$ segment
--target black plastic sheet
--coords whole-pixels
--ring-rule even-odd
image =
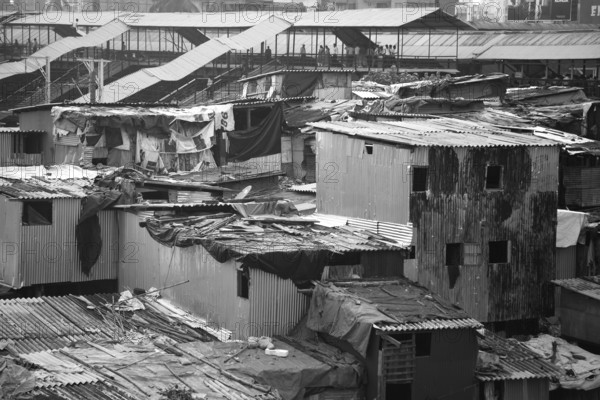
[[[118,202],[121,196],[121,192],[116,191],[95,192],[84,199],[84,204],[76,230],[77,248],[82,271],[87,277],[100,256],[102,247],[101,231],[98,212],[109,207]]]
[[[238,162],[250,160],[248,159],[279,153],[281,152],[281,135],[282,125],[284,121],[283,114],[283,109],[281,104],[277,103],[265,119],[256,127],[245,131],[229,132],[228,136],[230,143],[228,155],[228,159]]]

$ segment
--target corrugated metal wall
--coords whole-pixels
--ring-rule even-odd
[[[9,201],[5,196],[0,196],[0,221],[2,225],[0,225],[0,281],[1,281],[13,287],[21,287],[22,274],[19,268],[20,236],[20,220],[21,216],[20,209],[21,204],[19,202]]]
[[[564,248],[556,248],[556,274],[554,279],[568,279],[576,277],[576,255],[577,245]]]
[[[75,228],[79,218],[81,205],[81,199],[53,199],[53,225],[22,226],[19,218],[16,229],[20,230],[20,268],[22,272],[24,286],[65,282],[77,282],[110,279],[117,279],[117,271],[118,248],[115,240],[117,236],[116,211],[103,211],[99,213],[103,244],[100,258],[91,271],[89,277],[84,275],[81,271],[76,245]],[[18,206],[18,214],[20,219],[23,203],[15,202]]]
[[[363,139],[352,138],[345,135],[319,132],[317,136],[317,208],[320,213],[340,215],[351,217],[405,224],[409,223],[409,206],[411,165],[428,165],[428,152],[422,149],[411,150],[374,142],[372,154],[365,153],[365,143]]]
[[[13,134],[11,133],[0,133],[0,166],[6,166],[10,165],[8,161],[12,158],[13,150],[13,138],[12,140]]]
[[[558,166],[558,147],[500,149],[430,148],[429,192],[411,194],[411,218],[415,231],[414,238],[416,245],[419,281],[443,297],[459,305],[473,317],[483,322],[535,318],[552,307],[552,292],[548,282],[555,277],[555,248]],[[480,246],[479,262],[472,266],[460,266],[455,272],[446,267],[446,243],[470,243]],[[510,263],[488,265],[488,242],[510,240]],[[485,191],[485,167],[487,163],[504,165],[504,185],[502,190]],[[450,272],[456,280],[452,287]]]
[[[235,262],[219,263],[199,245],[185,248],[164,246],[153,240],[145,228],[139,227],[139,218],[135,213],[119,212],[119,237],[121,252],[119,267],[119,290],[139,288],[148,289],[152,287],[160,288],[187,280],[191,282],[161,292],[165,296],[181,307],[205,319],[210,323],[234,332],[234,339],[248,326],[249,301],[237,296],[237,276]]]
[[[285,280],[273,274],[261,270],[251,269],[250,274],[250,290],[249,294],[250,306],[250,317],[249,336],[262,336],[285,335],[296,326],[308,309],[310,299],[305,295],[298,293],[298,289],[291,280]]]
[[[47,165],[54,164],[54,142],[52,132],[55,130],[50,108],[45,110],[28,111],[19,113],[19,123],[20,129],[24,131],[31,130],[38,130],[45,131],[46,133],[43,138],[42,143],[42,147],[43,151],[42,156],[42,164]]]
[[[525,380],[510,380],[504,382],[504,391],[502,400],[549,400],[549,379],[527,379]]]

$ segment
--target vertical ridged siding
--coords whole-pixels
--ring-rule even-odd
[[[0,196],[0,222],[3,224],[0,227],[0,281],[14,287],[18,288],[22,286],[22,273],[20,267],[20,246],[21,202],[11,201],[6,197]]]
[[[556,274],[554,279],[568,279],[576,277],[576,251],[577,245],[564,248],[556,248]]]
[[[236,263],[232,260],[219,264],[200,244],[185,248],[164,246],[152,239],[145,228],[139,226],[140,219],[135,213],[119,212],[119,237],[121,253],[119,264],[119,290],[139,288],[148,290],[152,287],[159,288],[188,280],[191,282],[160,292],[162,295],[184,309],[193,313],[219,327],[233,331],[233,338],[245,335],[248,323],[248,300],[237,296],[237,282]]]
[[[307,296],[299,293],[297,288],[292,281],[283,279],[273,274],[261,270],[254,269],[250,270],[250,290],[249,294],[250,306],[250,331],[252,336],[263,336],[284,335],[294,328],[308,310],[309,300]]]
[[[99,212],[102,239],[103,244],[100,258],[92,268],[88,277],[82,273],[76,246],[75,228],[79,218],[81,199],[53,199],[53,225],[37,226],[22,226],[19,219],[19,228],[21,233],[20,246],[20,268],[22,272],[24,286],[43,284],[67,282],[78,282],[109,279],[117,279],[117,266],[118,250],[113,242],[117,236],[115,211],[103,211]],[[22,212],[22,203],[16,202],[19,206],[19,216]]]
[[[505,149],[431,148],[429,192],[411,194],[411,219],[413,223],[418,265],[419,282],[443,297],[459,305],[474,318],[485,322],[535,318],[553,306],[549,281],[555,277],[555,248],[558,169],[558,148],[550,147]],[[480,245],[479,261],[477,265],[459,267],[459,276],[451,288],[449,270],[446,266],[446,243],[467,243]],[[510,263],[488,265],[488,242],[510,240]],[[485,166],[487,162],[504,166],[504,186],[502,190],[485,191]]]
[[[409,223],[409,202],[411,178],[411,165],[428,165],[428,152],[420,147],[414,150],[401,148],[374,142],[372,154],[365,154],[365,140],[352,138],[345,135],[319,132],[317,136],[317,210],[321,213],[405,224]]]
[[[0,133],[0,166],[6,166],[10,165],[9,160],[11,159],[13,146],[13,142],[12,138],[13,134]]]

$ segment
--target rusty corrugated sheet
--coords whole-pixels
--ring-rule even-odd
[[[460,149],[452,150],[430,149],[429,165],[432,172],[428,193],[411,194],[411,219],[413,223],[420,283],[466,310],[471,316],[483,322],[535,318],[552,304],[548,288],[538,283],[550,281],[555,273],[555,258],[554,253],[556,228],[553,217],[557,206],[558,148],[548,147],[534,147],[506,150],[498,149],[482,150]],[[478,266],[459,266],[455,276],[456,281],[452,283],[449,268],[445,267],[446,243],[467,243],[480,245]],[[488,161],[505,165],[505,186],[503,191],[484,192],[485,166]],[[510,240],[510,263],[488,265],[488,241]]]
[[[249,295],[250,309],[250,336],[262,336],[285,335],[296,326],[308,309],[309,303],[309,298],[299,293],[297,288],[290,279],[285,280],[273,274],[260,270],[252,269],[250,276],[250,291]]]

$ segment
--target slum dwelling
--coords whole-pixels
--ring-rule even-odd
[[[119,267],[119,286],[133,288],[164,287],[170,283],[189,280],[189,284],[166,290],[163,296],[218,326],[231,331],[235,338],[266,335],[285,334],[298,323],[307,310],[309,300],[297,290],[311,280],[332,277],[361,279],[382,276],[402,276],[403,260],[409,244],[362,228],[347,226],[328,227],[307,216],[301,217],[277,206],[278,201],[270,202],[231,203],[236,212],[221,211],[217,213],[201,205],[170,205],[168,209],[145,209],[137,205],[119,205],[119,239],[124,243],[136,243],[135,254],[121,259]],[[179,209],[182,216],[166,215],[165,211]]]
[[[318,171],[317,188],[317,209],[321,212],[405,224],[412,223],[415,260],[415,269],[412,273],[419,282],[483,322],[495,322],[532,319],[551,312],[552,300],[549,282],[554,277],[555,263],[556,215],[558,195],[558,163],[560,149],[556,142],[468,122],[446,119],[437,119],[428,121],[394,122],[319,122],[311,124],[317,133],[318,164],[330,163],[334,167],[329,171]]]

